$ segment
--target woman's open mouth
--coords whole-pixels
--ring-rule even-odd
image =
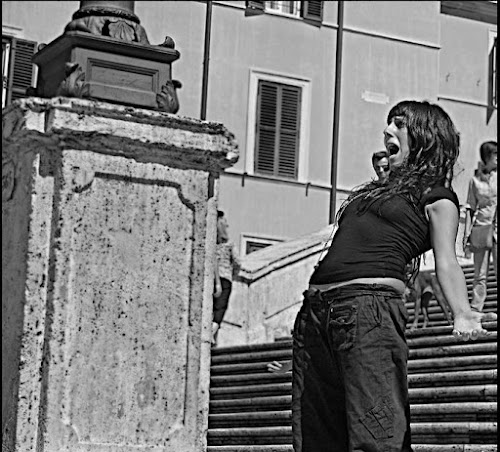
[[[388,143],[390,144],[387,144],[386,148],[390,155],[391,156],[396,155],[399,151],[399,147],[396,145],[392,143]]]

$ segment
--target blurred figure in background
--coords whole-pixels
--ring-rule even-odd
[[[377,175],[378,179],[383,184],[387,179],[389,175],[390,171],[390,167],[389,154],[387,150],[382,150],[372,154],[372,165],[374,170]]]
[[[407,291],[405,294],[408,300],[415,302],[414,320],[409,330],[414,330],[418,328],[418,321],[421,308],[423,312],[424,320],[422,328],[426,328],[429,322],[429,318],[428,309],[430,301],[433,297],[435,298],[442,310],[449,325],[453,323],[448,304],[442,292],[442,290],[436,277],[431,270],[427,270],[423,271],[420,271],[415,279],[413,286],[407,286]]]
[[[216,346],[218,333],[229,303],[230,293],[231,295],[233,277],[240,268],[240,262],[233,243],[229,241],[228,232],[227,233],[228,225],[223,211],[218,210],[217,215],[217,234],[216,253],[215,276],[215,288],[213,298],[213,313],[212,336],[212,346]]]
[[[473,254],[474,266],[473,297],[471,303],[471,308],[480,313],[483,309],[486,296],[486,286],[491,256],[493,261],[495,275],[497,275],[497,166],[497,141],[487,141],[480,145],[480,155],[481,161],[478,169],[470,181],[469,186],[466,208],[464,243],[464,250],[467,254],[468,248]]]

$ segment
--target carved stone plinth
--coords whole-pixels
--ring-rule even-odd
[[[175,87],[180,87],[180,83],[171,80],[171,64],[181,56],[178,51],[171,47],[173,44],[167,42],[168,47],[156,46],[123,40],[80,31],[68,31],[44,47],[33,57],[33,62],[39,67],[36,95],[42,97],[66,96],[71,97],[89,98],[127,105],[155,109],[175,113],[179,107],[175,92]]]
[[[56,98],[50,100],[30,98],[15,102],[3,113],[2,256],[2,451],[87,452],[204,452],[208,421],[210,349],[218,174],[237,160],[235,138],[221,125],[152,111],[78,99]]]

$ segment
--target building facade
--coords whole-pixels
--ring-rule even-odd
[[[173,78],[181,81],[179,114],[224,123],[236,136],[240,150],[240,161],[221,176],[220,207],[227,214],[230,237],[243,255],[265,246],[315,232],[327,226],[349,190],[373,177],[370,155],[383,147],[382,133],[389,108],[402,99],[416,99],[437,102],[450,114],[461,134],[462,148],[454,185],[461,203],[465,202],[467,183],[477,165],[480,143],[497,139],[496,52],[497,33],[496,2],[484,1],[326,1],[211,1],[135,1],[135,11],[153,44],[161,44],[167,35],[172,37],[182,57],[173,64]],[[39,44],[50,42],[62,34],[65,26],[80,6],[79,1],[2,1],[3,76],[3,106],[26,94],[26,88],[36,84],[36,70],[29,61]],[[203,90],[204,69],[207,90]]]

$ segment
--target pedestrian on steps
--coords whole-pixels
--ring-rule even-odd
[[[233,243],[229,241],[228,230],[228,225],[223,211],[218,210],[217,215],[217,232],[216,251],[215,274],[213,301],[212,345],[214,348],[217,344],[217,339],[219,330],[228,306],[231,293],[233,276],[236,274],[240,267],[240,262]]]
[[[373,181],[355,189],[340,208],[337,217],[337,229],[327,254],[315,268],[294,325],[292,421],[294,452],[411,452],[410,417],[407,375],[408,348],[405,337],[407,314],[403,299],[406,264],[411,263],[415,273],[419,267],[419,256],[432,248],[434,252],[437,278],[452,311],[454,325],[453,334],[461,340],[473,340],[488,334],[480,322],[497,319],[495,313],[484,314],[470,310],[465,277],[454,252],[459,220],[459,201],[452,188],[453,168],[459,154],[459,135],[447,113],[439,106],[426,102],[402,101],[389,110],[384,135],[384,144],[390,156],[390,174],[386,182]]]
[[[495,276],[497,276],[497,141],[486,141],[480,147],[480,167],[470,181],[466,209],[466,215],[464,241],[464,249],[472,251],[474,263],[473,296],[471,303],[472,309],[481,312],[486,298],[486,289],[491,257],[493,262]]]

